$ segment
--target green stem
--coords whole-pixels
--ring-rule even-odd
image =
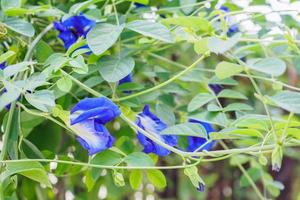
[[[148,89],[131,95],[117,99],[115,99],[113,100],[117,102],[126,100],[143,95],[159,89],[171,83],[179,78],[185,74],[190,71],[195,67],[196,67],[198,63],[202,61],[202,60],[208,56],[209,52],[206,52],[198,59],[192,64],[191,65],[168,80],[153,87]]]
[[[0,155],[0,159],[1,161],[5,159],[7,154],[8,146],[8,141],[10,133],[12,121],[13,117],[16,104],[16,102],[12,102],[10,108],[7,121],[4,134],[3,145],[2,150]]]
[[[83,162],[62,160],[50,159],[21,159],[17,160],[4,160],[0,161],[0,163],[15,163],[34,162],[48,162],[46,163],[53,162],[65,164],[80,166],[95,168],[108,169],[180,169],[193,166],[197,164],[198,162],[188,165],[184,165],[168,166],[118,166],[102,165],[87,163]]]
[[[264,196],[262,194],[258,188],[255,183],[249,175],[243,166],[237,161],[236,163],[238,167],[242,172],[246,178],[249,182],[256,193],[260,200],[265,200]],[[221,140],[220,143],[225,150],[229,149],[228,148],[226,144]]]
[[[24,58],[24,61],[29,61],[31,57],[32,53],[34,49],[38,43],[42,38],[45,34],[53,28],[53,24],[52,23],[50,24],[41,32],[39,34],[33,41],[28,48],[27,52]]]
[[[80,87],[91,94],[97,97],[100,97],[105,96],[100,93],[87,86],[80,81],[75,78],[74,77],[63,70],[62,69],[60,70],[62,74],[68,77],[75,83]]]

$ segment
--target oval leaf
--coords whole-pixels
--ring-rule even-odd
[[[108,24],[102,23],[104,24],[99,24],[97,25],[88,32],[87,37],[87,41],[88,45],[94,54],[99,55],[103,53],[111,47],[116,42],[124,28],[124,25],[118,26],[110,24]]]
[[[151,37],[155,39],[170,43],[173,43],[174,41],[170,32],[165,26],[159,23],[148,21],[141,20],[137,20],[131,22],[126,25],[126,28],[139,33],[146,36]]]
[[[120,57],[106,56],[104,57],[98,61],[97,66],[101,75],[106,81],[111,82],[116,82],[120,80],[125,77],[133,70],[135,63],[134,59],[130,57]]]

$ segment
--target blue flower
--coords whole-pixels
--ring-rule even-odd
[[[2,62],[0,65],[0,69],[3,70],[6,66],[6,62]]]
[[[168,135],[160,135],[160,132],[166,128],[167,128],[167,125],[156,116],[152,113],[150,112],[149,105],[145,105],[143,112],[138,114],[136,124],[141,128],[149,133],[154,135],[160,139],[163,142],[171,146],[176,146],[178,141],[178,136]],[[146,153],[154,153],[160,156],[166,156],[170,154],[170,151],[152,141],[152,140],[143,135],[142,133],[138,132],[137,137],[139,141],[144,147],[143,151]]]
[[[224,18],[227,23],[229,23],[230,26],[229,27],[227,31],[227,35],[230,36],[231,36],[236,33],[239,32],[239,29],[237,24],[232,24],[230,16],[227,16]],[[220,10],[222,10],[226,13],[230,12],[230,9],[229,8],[225,6],[221,6]]]
[[[88,150],[89,155],[91,155],[100,152],[109,148],[112,147],[113,144],[115,140],[110,134],[104,125],[97,123],[95,120],[91,119],[90,120],[86,120],[84,121],[71,126],[71,129],[78,135],[77,139],[84,149]]]
[[[91,155],[109,148],[113,145],[114,139],[107,130],[104,125],[108,122],[114,119],[121,114],[119,108],[111,101],[105,97],[100,97],[98,98],[87,98],[82,100],[78,103],[71,109],[70,122],[71,128],[75,133],[78,137],[77,139],[83,147],[88,150],[89,154]]]
[[[211,90],[217,95],[223,90],[223,89],[222,85],[216,84],[210,84],[208,85]]]
[[[208,151],[214,146],[215,142],[216,141],[212,141],[208,143],[205,146],[204,144],[208,141],[204,138],[197,137],[191,136],[189,136],[188,139],[188,144],[187,151],[192,152],[196,150],[203,145],[204,145],[201,149],[198,150],[206,150]],[[209,132],[215,132],[215,129],[208,123],[197,120],[191,119],[188,121],[192,123],[197,123],[202,125],[205,129],[209,138]]]
[[[148,7],[146,5],[138,3],[134,3],[134,6],[137,8],[143,8]]]
[[[123,78],[124,79],[119,80],[118,84],[120,85],[125,83],[129,83],[132,82],[132,73],[129,74]],[[132,92],[129,90],[125,90],[127,91],[123,91],[123,93],[127,93],[128,94]]]
[[[78,38],[83,37],[85,38],[90,29],[96,25],[96,22],[87,18],[82,14],[79,15],[70,17],[65,20],[58,22],[54,22],[54,28],[60,32],[58,36],[59,38],[63,40],[65,48],[67,49],[73,44],[77,41]]]
[[[121,114],[121,113],[117,105],[116,105],[106,97],[101,97],[97,98],[86,98],[82,100],[74,106],[71,110],[71,115],[76,115],[76,117],[72,118],[71,119],[71,125],[73,125],[89,119],[93,119],[99,123],[104,124],[112,120]]]

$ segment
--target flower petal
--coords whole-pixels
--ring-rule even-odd
[[[160,135],[160,132],[166,128],[167,128],[167,125],[163,122],[156,116],[152,113],[151,113],[148,105],[145,105],[143,112],[138,115],[136,124],[141,128],[151,134],[153,134],[163,142],[168,145],[173,146],[177,145],[178,140],[178,136],[174,136]],[[169,150],[156,143],[142,134],[141,132],[138,132],[137,136],[138,140],[144,147],[143,151],[146,153],[154,153],[160,156],[166,156],[170,154]]]
[[[71,125],[81,122],[88,119],[96,119],[96,121],[102,124],[104,124],[112,120],[121,114],[121,113],[118,107],[113,102],[108,99],[104,97],[99,97],[101,98],[88,98],[84,99],[79,102],[72,108],[71,113]]]
[[[114,141],[114,139],[107,130],[104,125],[98,124],[93,120],[87,120],[85,121],[71,126],[71,129],[75,132],[78,137],[77,139],[83,147],[84,148],[89,151],[88,152],[90,156],[91,155],[100,152],[109,148],[113,145]]]
[[[196,150],[203,145],[204,146],[200,149],[199,149],[200,151],[205,150],[209,151],[214,145],[215,143],[215,141],[212,141],[210,142],[205,145],[204,145],[208,141],[204,138],[189,136],[188,139],[188,144],[187,151],[192,152]],[[197,120],[191,119],[189,119],[189,122],[201,124],[205,129],[208,136],[209,138],[209,133],[215,131],[215,129],[208,123]]]

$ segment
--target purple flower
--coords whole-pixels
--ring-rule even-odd
[[[83,37],[85,38],[90,29],[96,25],[96,22],[87,18],[82,14],[81,14],[77,16],[72,16],[62,21],[58,22],[53,22],[54,26],[54,28],[60,32],[58,36],[59,38],[63,40],[65,48],[67,49],[73,44],[77,41],[78,38]]]
[[[192,152],[196,150],[203,145],[204,145],[201,149],[198,150],[206,150],[208,151],[214,146],[215,142],[216,141],[212,141],[208,143],[205,146],[204,144],[207,142],[207,139],[199,137],[189,136],[188,139],[188,144],[187,151]],[[215,129],[208,123],[197,120],[191,119],[188,121],[192,123],[197,123],[203,126],[205,129],[208,136],[209,138],[209,133],[211,132],[215,132]]]
[[[166,128],[167,128],[167,125],[156,116],[152,113],[150,112],[149,105],[145,105],[143,112],[138,114],[136,124],[141,128],[149,133],[154,135],[157,137],[163,142],[171,146],[176,146],[178,141],[178,136],[170,135],[160,135],[160,132]],[[146,153],[154,153],[160,156],[166,156],[170,154],[170,151],[152,141],[152,140],[143,135],[142,133],[138,132],[137,136],[138,140],[143,147],[145,148],[142,150]]]
[[[108,122],[119,116],[121,112],[117,106],[111,101],[105,97],[98,98],[87,98],[82,100],[73,107],[71,111],[70,120],[71,129],[73,130],[78,137],[77,139],[80,143],[89,153],[91,155],[109,148],[114,144],[114,138],[110,134],[104,125]]]

